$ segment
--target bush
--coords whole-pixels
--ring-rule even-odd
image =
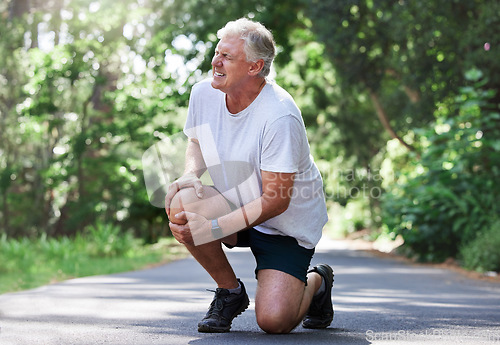
[[[123,255],[133,248],[137,246],[137,241],[130,232],[123,233],[120,227],[109,223],[103,224],[98,222],[98,224],[87,227],[87,237],[89,242],[90,252],[95,256],[107,257]]]
[[[407,254],[414,255],[421,261],[443,261],[450,257],[456,257],[462,244],[470,242],[484,229],[489,227],[492,219],[498,210],[494,203],[498,203],[498,196],[494,195],[482,185],[480,178],[472,179],[462,177],[457,179],[455,186],[440,182],[429,183],[422,178],[416,178],[404,186],[403,194],[397,197],[393,194],[387,195],[384,199],[384,218],[386,226],[397,234],[401,234],[405,241],[405,249]]]
[[[436,113],[436,121],[432,128],[420,132],[422,151],[421,160],[416,160],[399,176],[398,183],[392,186],[383,200],[383,221],[389,232],[402,235],[405,241],[405,250],[422,261],[442,261],[450,257],[457,257],[464,244],[472,241],[481,233],[492,226],[492,221],[500,211],[500,189],[497,182],[500,178],[500,114],[497,105],[488,104],[488,100],[494,96],[494,92],[481,90],[482,82],[479,81],[480,72],[469,73],[469,78],[475,80],[474,86],[463,88],[459,97],[453,102],[443,102]]]
[[[463,265],[466,268],[483,272],[491,271],[500,272],[500,220],[496,220],[489,229],[479,234],[476,239],[462,247],[460,253],[460,258]]]

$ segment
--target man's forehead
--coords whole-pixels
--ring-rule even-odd
[[[243,45],[244,41],[241,39],[235,36],[230,36],[228,37],[223,37],[218,43],[216,47],[218,51],[225,50],[234,52],[238,52],[243,50]]]

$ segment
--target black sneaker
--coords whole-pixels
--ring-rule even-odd
[[[310,328],[315,329],[328,327],[331,323],[333,319],[334,313],[331,297],[331,292],[334,279],[334,274],[332,268],[328,265],[324,264],[320,264],[307,271],[310,272],[315,272],[321,275],[325,282],[326,288],[324,292],[317,296],[313,297],[311,304],[302,324],[304,328]]]
[[[249,299],[243,283],[238,278],[238,280],[241,285],[241,290],[240,294],[231,294],[228,289],[218,288],[215,291],[215,296],[205,317],[198,323],[198,332],[215,333],[229,332],[231,325],[233,319],[247,309],[249,305]]]

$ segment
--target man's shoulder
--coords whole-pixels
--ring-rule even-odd
[[[269,90],[268,97],[270,104],[273,104],[276,109],[278,116],[284,114],[291,115],[300,116],[300,111],[297,106],[292,96],[283,88],[273,81],[269,83]]]
[[[293,100],[293,98],[289,93],[289,92],[282,87],[273,80],[267,81],[271,88],[273,93],[280,98],[285,98]]]

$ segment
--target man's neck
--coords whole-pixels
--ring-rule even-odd
[[[230,94],[226,94],[226,105],[229,112],[233,114],[237,114],[245,109],[255,100],[262,90],[266,83],[265,78],[258,78],[249,83],[248,88],[245,90],[238,93]]]

